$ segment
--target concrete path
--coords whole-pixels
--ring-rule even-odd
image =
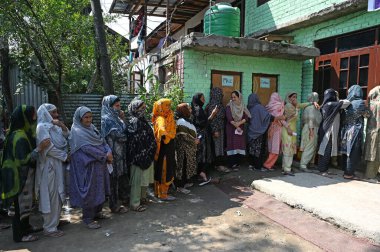
[[[360,181],[353,181],[345,180],[340,176],[334,176],[330,178],[311,173],[296,173],[295,177],[285,176],[259,179],[252,182],[252,188],[273,196],[277,199],[290,205],[307,211],[344,229],[348,230],[358,237],[368,238],[378,244],[380,244],[380,184],[376,184]]]

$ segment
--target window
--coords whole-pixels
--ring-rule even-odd
[[[258,7],[270,1],[271,0],[257,0],[257,7]]]

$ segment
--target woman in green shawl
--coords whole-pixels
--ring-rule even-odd
[[[37,114],[34,107],[23,105],[15,108],[11,116],[11,124],[5,140],[3,156],[1,161],[0,178],[1,198],[6,205],[14,204],[15,212],[12,223],[13,233],[13,238],[15,242],[20,242],[35,241],[39,237],[29,234],[33,232],[43,230],[32,227],[29,223],[29,217],[32,209],[33,191],[34,179],[36,160],[38,157],[38,153],[50,145],[50,140],[44,140],[36,149],[36,142],[35,135]]]

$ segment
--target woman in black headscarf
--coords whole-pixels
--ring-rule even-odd
[[[338,153],[338,138],[340,122],[340,113],[341,109],[345,109],[350,105],[350,101],[346,100],[338,100],[337,93],[334,89],[327,89],[324,93],[324,99],[322,105],[320,109],[322,114],[322,122],[319,128],[318,136],[319,148],[318,171],[324,175],[328,174],[328,169],[331,157],[336,157]]]

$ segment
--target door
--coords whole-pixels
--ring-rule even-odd
[[[214,87],[218,87],[222,89],[223,93],[223,104],[226,105],[230,100],[230,98],[232,91],[236,90],[241,91],[241,79],[242,73],[240,72],[220,71],[212,70],[211,73],[212,88]]]
[[[277,92],[277,82],[278,76],[276,75],[258,74],[254,73],[253,75],[252,73],[252,92],[257,94],[260,99],[262,105],[267,105],[269,101],[270,97],[273,92]]]

